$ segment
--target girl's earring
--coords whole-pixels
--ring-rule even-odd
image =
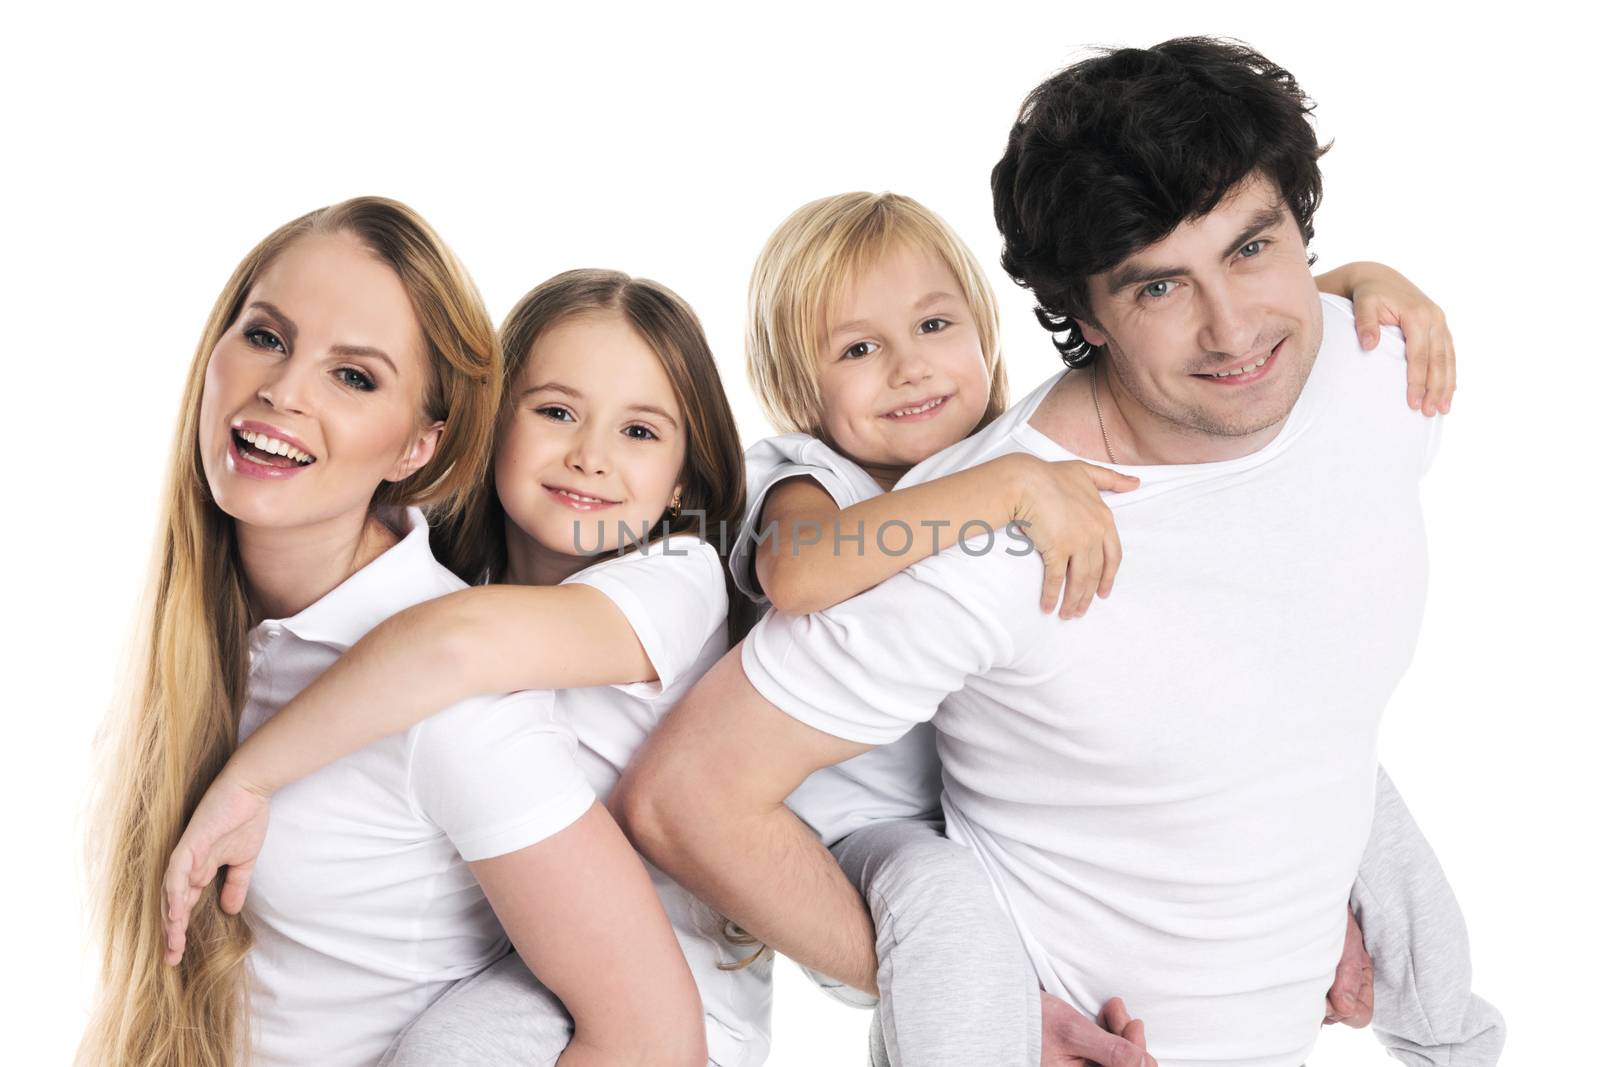
[[[666,520],[670,523],[678,518],[681,510],[681,489],[675,489],[674,494],[666,514]]]

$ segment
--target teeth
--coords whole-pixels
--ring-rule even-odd
[[[598,498],[590,497],[565,490],[557,490],[570,498],[586,503],[602,503],[606,502]]]
[[[911,414],[921,413],[931,409],[943,402],[943,398],[936,398],[919,406],[897,410],[890,413],[891,417],[898,417]]]
[[[1232,371],[1214,373],[1209,376],[1219,378],[1231,376],[1238,376],[1263,366],[1268,357],[1264,356],[1253,363],[1245,365]]]
[[[260,451],[289,458],[303,465],[311,463],[314,458],[283,441],[253,431],[243,430],[236,430],[237,435],[253,447]]]

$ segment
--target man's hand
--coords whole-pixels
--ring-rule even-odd
[[[1324,1025],[1338,1023],[1357,1028],[1366,1027],[1372,1020],[1374,1005],[1372,960],[1365,949],[1361,930],[1352,912],[1347,912],[1347,926],[1342,956],[1338,964],[1332,985],[1326,996]]]
[[[1113,998],[1105,1004],[1097,1021],[1089,1019],[1058,998],[1041,991],[1042,1048],[1041,1067],[1158,1067],[1156,1060],[1146,1052],[1143,1020],[1132,1018],[1120,998]]]

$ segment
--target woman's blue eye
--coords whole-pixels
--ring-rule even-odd
[[[933,317],[920,324],[921,331],[925,333],[938,332],[948,328],[951,324],[950,321],[941,317]]]
[[[536,413],[556,421],[574,421],[572,415],[567,409],[557,406],[543,406],[535,409]]]
[[[372,378],[364,372],[356,368],[350,367],[343,367],[335,371],[335,376],[343,383],[361,391],[371,391],[377,388]]]
[[[1163,280],[1147,284],[1142,290],[1142,294],[1155,299],[1159,299],[1169,294],[1173,283],[1170,281]]]
[[[253,327],[244,331],[243,335],[248,342],[257,348],[265,348],[276,351],[284,351],[282,341],[269,330],[259,327]]]
[[[642,425],[635,424],[629,426],[624,429],[624,433],[636,440],[655,440],[659,437],[649,428]],[[637,435],[632,431],[638,431]]]

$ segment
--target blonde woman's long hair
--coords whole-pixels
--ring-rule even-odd
[[[999,321],[994,294],[977,259],[944,220],[914,199],[899,194],[854,192],[821,198],[796,209],[770,236],[757,259],[750,282],[746,328],[746,363],[750,383],[771,424],[781,432],[802,432],[826,441],[818,372],[822,351],[824,321],[843,291],[896,247],[908,246],[932,253],[949,269],[973,314],[983,356],[990,373],[989,402],[976,428],[984,427],[1007,408],[1007,382],[999,348]]]
[[[232,753],[246,693],[248,633],[254,622],[240,575],[232,520],[211,500],[198,449],[199,415],[208,357],[234,322],[259,275],[293,242],[312,233],[351,233],[401,277],[420,325],[431,375],[420,416],[446,424],[431,462],[401,482],[381,484],[372,506],[431,502],[448,515],[484,477],[501,378],[498,342],[479,294],[462,266],[420,215],[396,201],[364,196],[311,212],[272,232],[241,261],[214,304],[192,362],[180,410],[142,624],[136,640],[132,677],[101,738],[105,755],[91,836],[90,864],[102,950],[100,987],[95,1011],[78,1053],[78,1067],[233,1067],[249,1058],[244,959],[252,941],[243,918],[222,913],[213,886],[192,912],[184,961],[175,968],[164,965],[162,874],[171,852],[200,797]]]

